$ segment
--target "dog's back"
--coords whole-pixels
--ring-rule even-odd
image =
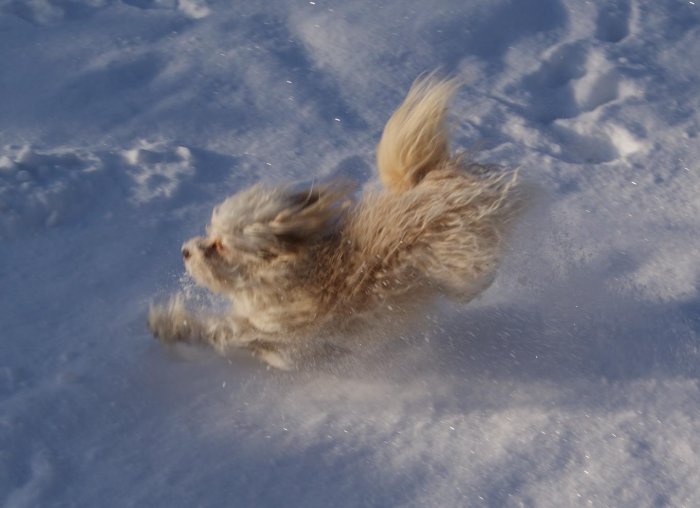
[[[367,193],[348,218],[342,237],[350,252],[344,258],[344,266],[338,268],[345,274],[348,293],[356,296],[355,301],[367,298],[368,305],[396,300],[419,299],[421,294],[439,291],[468,300],[490,284],[499,258],[502,236],[517,208],[517,200],[514,195],[515,175],[466,161],[463,157],[450,155],[446,116],[448,103],[458,85],[455,80],[438,80],[429,76],[414,83],[405,100],[388,121],[377,149],[378,172],[385,189]]]

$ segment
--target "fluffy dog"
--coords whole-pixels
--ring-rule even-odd
[[[223,354],[234,348],[245,348],[275,368],[290,369],[308,358],[347,348],[352,335],[366,338],[391,324],[399,326],[420,315],[424,305],[440,294],[468,301],[490,284],[497,266],[504,233],[519,207],[515,173],[508,173],[450,154],[446,118],[447,103],[458,86],[456,80],[439,80],[430,75],[415,82],[404,101],[389,119],[377,148],[377,167],[383,189],[366,192],[356,203],[352,198],[354,187],[349,181],[337,180],[304,188],[258,184],[227,199],[215,207],[205,236],[190,239],[181,247],[186,269],[196,282],[232,300],[231,310],[223,315],[188,310],[181,296],[174,296],[166,305],[150,307],[149,328],[163,343],[187,342],[208,345]]]

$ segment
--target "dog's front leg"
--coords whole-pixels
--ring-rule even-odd
[[[152,305],[149,310],[148,323],[149,328],[153,335],[162,342],[171,344],[179,342],[183,342],[208,345],[222,353],[233,347],[245,347],[256,338],[249,328],[232,317],[209,314],[197,314],[186,308],[183,296],[178,294],[173,297],[164,305]]]
[[[220,316],[208,314],[196,314],[186,308],[183,297],[177,294],[164,305],[152,305],[149,310],[148,325],[153,335],[163,343],[172,344],[179,342],[207,345],[224,354],[234,348],[246,348],[256,357],[273,367],[283,370],[291,370],[295,365],[290,351],[276,343],[274,336],[261,332],[250,325],[246,320],[230,316]]]
[[[249,343],[246,347],[254,356],[270,366],[278,369],[287,371],[292,370],[297,366],[292,356],[292,351],[288,348],[278,343],[258,339]]]

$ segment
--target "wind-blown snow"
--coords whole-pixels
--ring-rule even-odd
[[[0,0],[0,325],[0,501],[6,506],[552,506],[698,506],[700,502],[700,293],[700,5],[687,0],[516,0],[227,2],[223,0]],[[368,182],[373,178],[373,150],[385,121],[418,73],[436,68],[465,78],[452,109],[455,145],[478,149],[478,159],[520,169],[534,196],[526,216],[519,223],[495,285],[468,306],[447,305],[427,317],[427,331],[404,337],[373,355],[316,371],[287,374],[271,371],[243,355],[227,360],[197,349],[166,350],[151,339],[144,325],[148,302],[186,286],[178,246],[202,229],[215,201],[262,178],[275,181],[343,174]]]

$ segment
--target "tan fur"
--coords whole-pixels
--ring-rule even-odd
[[[387,189],[398,191],[404,191],[416,185],[428,172],[438,168],[449,161],[449,138],[446,123],[447,104],[460,84],[457,79],[438,81],[430,75],[416,81],[409,91],[403,103],[392,115],[385,127],[377,151],[377,163],[380,179]]]
[[[184,341],[208,344],[224,354],[231,348],[246,348],[269,364],[279,368],[290,368],[307,357],[348,347],[349,337],[394,329],[419,316],[427,303],[441,293],[467,302],[491,283],[499,258],[503,235],[519,207],[514,175],[449,155],[446,106],[457,85],[454,80],[438,80],[430,76],[414,83],[405,100],[388,121],[377,150],[378,170],[385,189],[366,193],[357,203],[350,199],[355,186],[343,180],[302,189],[289,186],[270,187],[259,184],[225,200],[215,208],[205,237],[193,238],[183,245],[186,269],[199,284],[232,299],[231,312],[221,316],[188,311],[179,295],[164,306],[151,306],[148,323],[154,335],[166,343]]]

